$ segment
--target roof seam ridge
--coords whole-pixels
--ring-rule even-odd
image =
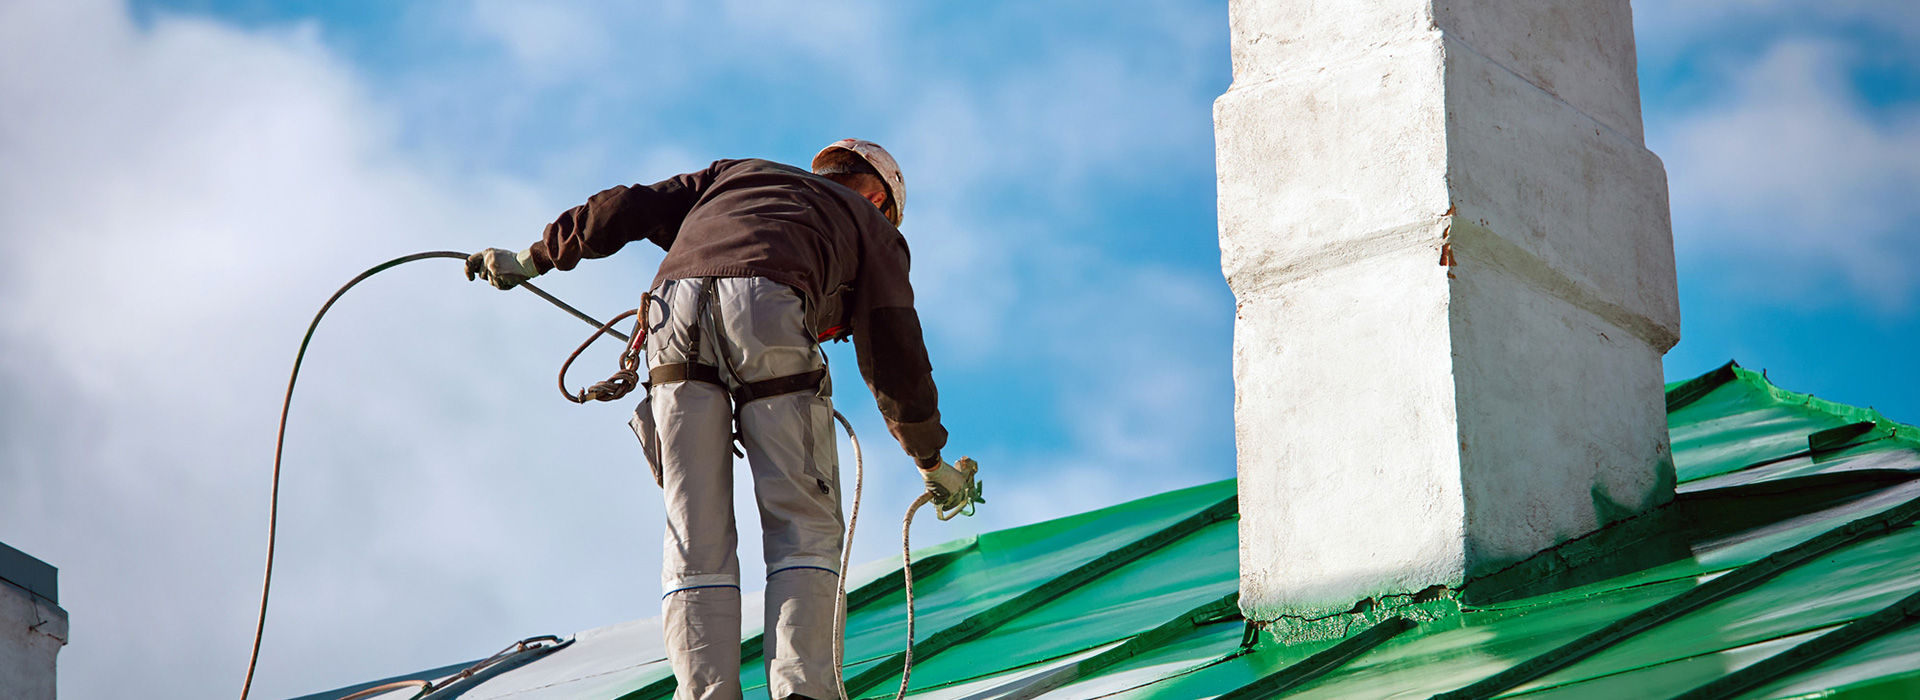
[[[1920,518],[1920,497],[1877,514],[1860,518],[1738,568],[1689,590],[1625,616],[1571,641],[1465,687],[1433,696],[1432,700],[1485,700],[1521,684],[1574,664],[1600,651],[1709,604],[1747,590],[1805,562],[1858,541],[1879,536]]]
[[[1415,627],[1415,623],[1403,617],[1395,616],[1371,626],[1366,630],[1327,649],[1219,696],[1218,700],[1258,700],[1275,697],[1320,678],[1404,632]]]
[[[1174,618],[1151,629],[1129,636],[1123,643],[1082,660],[1036,676],[1024,677],[964,699],[969,700],[992,697],[998,700],[1031,700],[1052,691],[1098,674],[1116,664],[1139,656],[1194,629],[1229,609],[1238,617],[1238,590],[1191,609]],[[1228,658],[1246,651],[1245,645]],[[1005,694],[996,694],[1007,689]]]
[[[1896,603],[1846,623],[1839,628],[1745,667],[1678,696],[1675,700],[1715,700],[1734,697],[1767,682],[1787,676],[1886,634],[1915,624],[1920,614],[1920,588]]]
[[[1772,642],[1809,632],[1832,628],[1836,629],[1845,626],[1846,621],[1804,628],[1791,633],[1774,636],[1761,640],[1665,660],[1650,664],[1626,668],[1585,678],[1563,681],[1532,687],[1521,693],[1517,693],[1507,698],[1520,698],[1531,694],[1554,689],[1567,687],[1673,664],[1680,663],[1730,651]]]
[[[917,659],[923,660],[984,635],[1046,602],[1095,580],[1154,551],[1169,545],[1209,525],[1237,516],[1238,498],[1235,494],[1166,527],[1120,547],[1034,587],[1010,599],[938,631],[915,645]],[[857,697],[898,673],[892,669],[902,664],[905,656],[903,652],[845,681],[848,697]]]

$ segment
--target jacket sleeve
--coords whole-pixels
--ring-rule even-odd
[[[724,167],[734,161],[718,161],[705,170],[676,176],[652,185],[616,186],[594,195],[584,204],[569,209],[545,228],[542,238],[530,247],[534,263],[541,273],[554,269],[569,271],[582,259],[602,258],[613,254],[633,240],[651,240],[663,249],[670,249],[682,222]]]
[[[949,435],[940,420],[937,393],[918,315],[913,306],[913,292],[908,279],[909,257],[904,240],[890,228],[885,235],[868,237],[863,248],[852,313],[853,338],[859,367],[891,432],[908,455],[924,466],[937,461]]]

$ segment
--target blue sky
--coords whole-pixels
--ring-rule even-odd
[[[75,638],[60,658],[66,697],[199,697],[238,685],[255,602],[274,414],[290,356],[311,310],[344,279],[379,260],[423,249],[525,246],[556,213],[609,185],[653,181],[726,156],[803,161],[824,143],[853,134],[887,144],[907,169],[915,278],[956,452],[981,458],[993,500],[977,519],[917,529],[924,542],[1053,517],[1232,474],[1231,296],[1220,276],[1215,232],[1211,103],[1229,84],[1224,2],[881,3],[440,1],[415,3],[0,0],[0,236],[13,263],[0,278],[0,385],[15,398],[0,413],[0,539],[60,566]],[[341,303],[315,343],[292,420],[279,573],[258,697],[284,697],[487,654],[521,636],[572,631],[655,614],[659,506],[617,406],[574,407],[554,396],[552,373],[585,329],[530,297],[465,283],[451,263],[425,263],[378,278]],[[1647,140],[1669,168],[1685,337],[1666,360],[1669,379],[1691,377],[1733,357],[1788,386],[1920,423],[1920,382],[1909,369],[1920,320],[1920,42],[1920,7],[1907,1],[1700,0],[1635,3]],[[887,557],[898,509],[915,489],[858,382],[842,375],[839,405],[868,439],[868,505],[855,559]],[[602,317],[632,305],[662,254],[642,246],[541,283]],[[611,350],[587,358],[574,384],[595,380]]]
[[[1729,357],[1767,371],[1778,384],[1839,401],[1878,407],[1897,419],[1920,422],[1920,379],[1909,369],[1920,334],[1920,279],[1912,274],[1920,255],[1920,99],[1920,6],[1898,2],[1863,3],[1711,2],[1703,3],[1635,3],[1648,146],[1665,160],[1670,175],[1683,310],[1683,341],[1666,358],[1670,380],[1698,373]]]
[[[372,100],[392,108],[395,149],[451,173],[482,171],[535,184],[554,213],[613,183],[651,182],[722,157],[764,157],[802,163],[822,144],[853,133],[881,141],[914,162],[909,189],[919,272],[941,277],[921,284],[923,295],[972,307],[958,319],[928,314],[953,428],[962,435],[993,435],[991,449],[1035,451],[1061,447],[1063,388],[1095,379],[1060,361],[1091,323],[1104,335],[1207,354],[1209,393],[1231,390],[1222,370],[1230,332],[1226,289],[1213,271],[1210,102],[1229,82],[1223,25],[1204,21],[1206,4],[1164,2],[1156,12],[1114,13],[1103,3],[1066,4],[1043,11],[1017,3],[956,8],[846,7],[808,32],[786,31],[787,14],[748,4],[678,3],[557,8],[517,3],[186,3],[136,4],[147,25],[186,12],[207,13],[260,32],[311,32],[310,40],[348,62]],[[441,230],[445,245],[523,247],[552,215],[544,211],[502,239]],[[589,265],[593,275],[648,279],[659,250]],[[1214,411],[1214,437],[1196,461],[1221,464],[1232,456]],[[1152,284],[1152,275],[1177,276],[1176,288],[1128,290],[1111,284]],[[1073,302],[1031,309],[1032,295]],[[951,260],[945,245],[961,247],[966,258]]]

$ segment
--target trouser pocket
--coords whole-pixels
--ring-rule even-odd
[[[819,481],[825,493],[827,485],[838,481],[837,446],[834,439],[833,410],[831,399],[815,395],[806,397],[802,408],[806,422],[807,435],[806,446],[809,457],[809,469],[814,477]]]
[[[657,486],[663,486],[663,476],[659,435],[653,411],[652,399],[650,394],[639,402],[629,423],[641,445],[643,454]]]

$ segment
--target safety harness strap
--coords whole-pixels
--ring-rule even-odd
[[[803,391],[818,390],[827,375],[825,367],[810,371],[747,383],[731,393],[736,405],[743,405],[762,399]],[[718,369],[714,366],[689,362],[664,364],[653,368],[649,371],[649,386],[682,381],[697,381],[724,387]]]
[[[817,391],[828,372],[824,367],[811,371],[754,382],[748,382],[733,393],[736,404],[743,405],[758,400],[803,391]]]
[[[684,381],[695,381],[724,386],[722,382],[717,368],[711,365],[685,362],[659,365],[649,370],[649,386]]]

